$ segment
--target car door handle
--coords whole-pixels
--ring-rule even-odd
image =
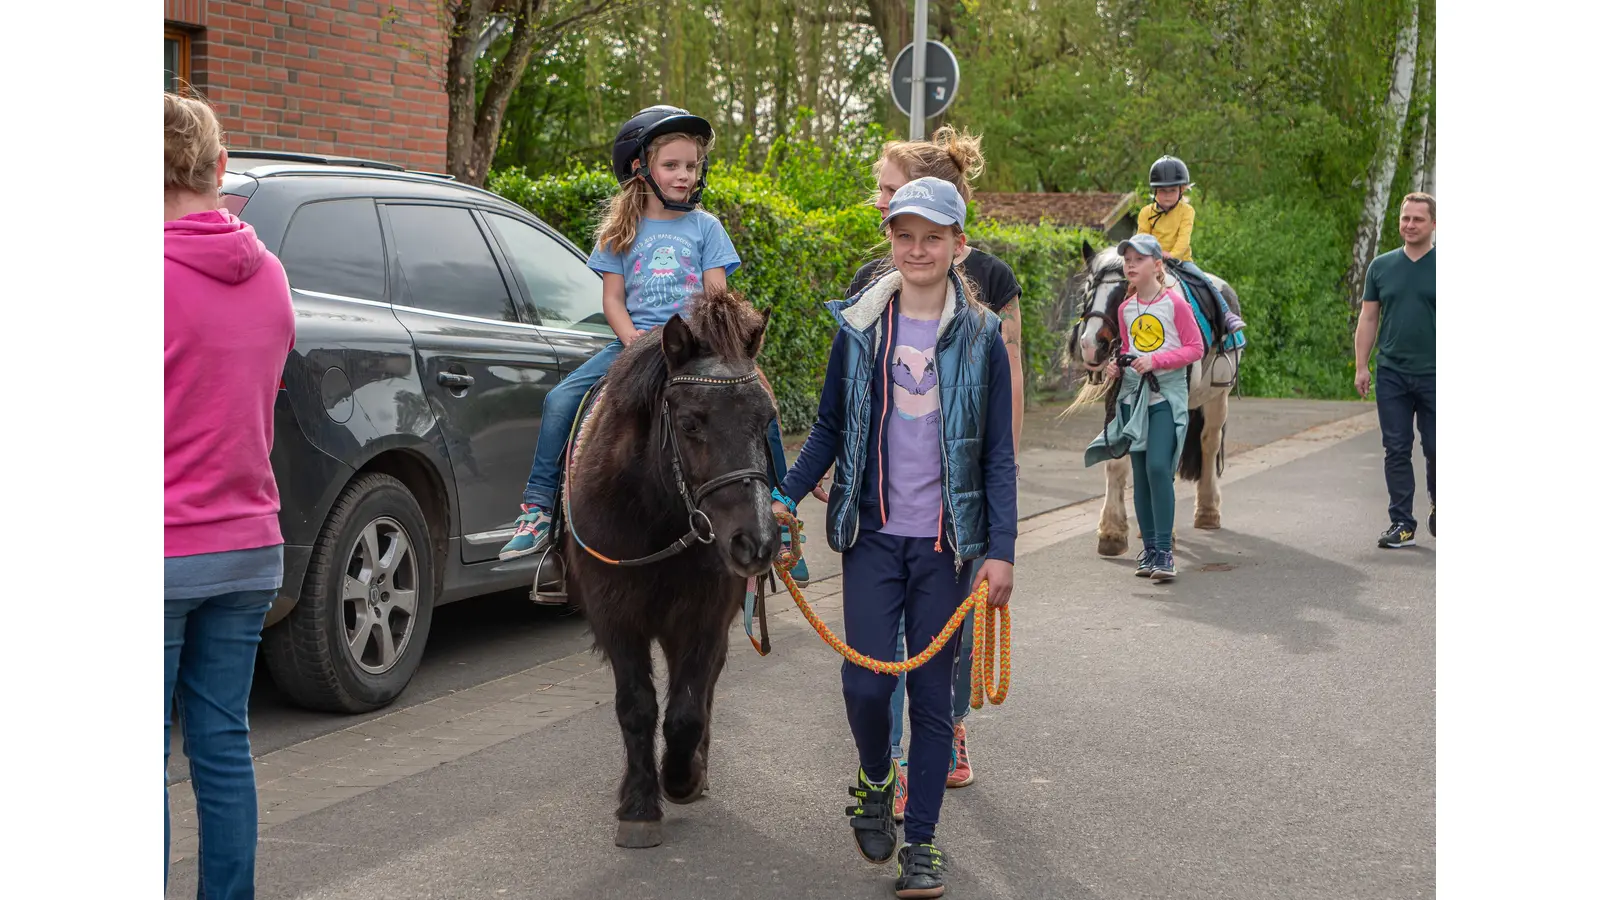
[[[438,383],[454,389],[462,389],[470,387],[475,383],[474,377],[469,375],[450,372],[440,372],[437,377]]]

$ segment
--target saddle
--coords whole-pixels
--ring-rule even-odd
[[[1207,346],[1220,350],[1231,348],[1223,307],[1224,302],[1209,278],[1196,276],[1185,267],[1173,266],[1167,268],[1178,280],[1190,302],[1203,333]]]

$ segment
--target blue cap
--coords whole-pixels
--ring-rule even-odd
[[[954,225],[964,231],[966,211],[966,204],[953,184],[937,177],[924,177],[909,182],[896,191],[890,203],[885,223],[902,214],[916,215],[938,225]]]
[[[1120,242],[1117,249],[1119,255],[1125,253],[1127,249],[1131,247],[1141,254],[1147,256],[1161,256],[1163,251],[1158,239],[1152,234],[1140,233]]]

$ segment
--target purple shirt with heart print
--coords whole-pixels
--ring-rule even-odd
[[[942,508],[941,461],[941,415],[934,353],[939,321],[915,319],[896,313],[889,360],[889,378],[892,394],[884,422],[883,497],[888,513],[881,532],[897,536],[935,538],[938,534]]]

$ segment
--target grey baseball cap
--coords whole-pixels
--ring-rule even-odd
[[[890,203],[885,222],[892,221],[897,215],[908,214],[919,216],[937,225],[954,225],[965,231],[966,204],[955,187],[950,182],[934,177],[923,177],[909,182],[896,191]]]
[[[1140,233],[1120,242],[1117,249],[1119,255],[1125,253],[1127,249],[1131,247],[1141,254],[1147,256],[1161,256],[1163,251],[1158,239],[1152,234]]]

